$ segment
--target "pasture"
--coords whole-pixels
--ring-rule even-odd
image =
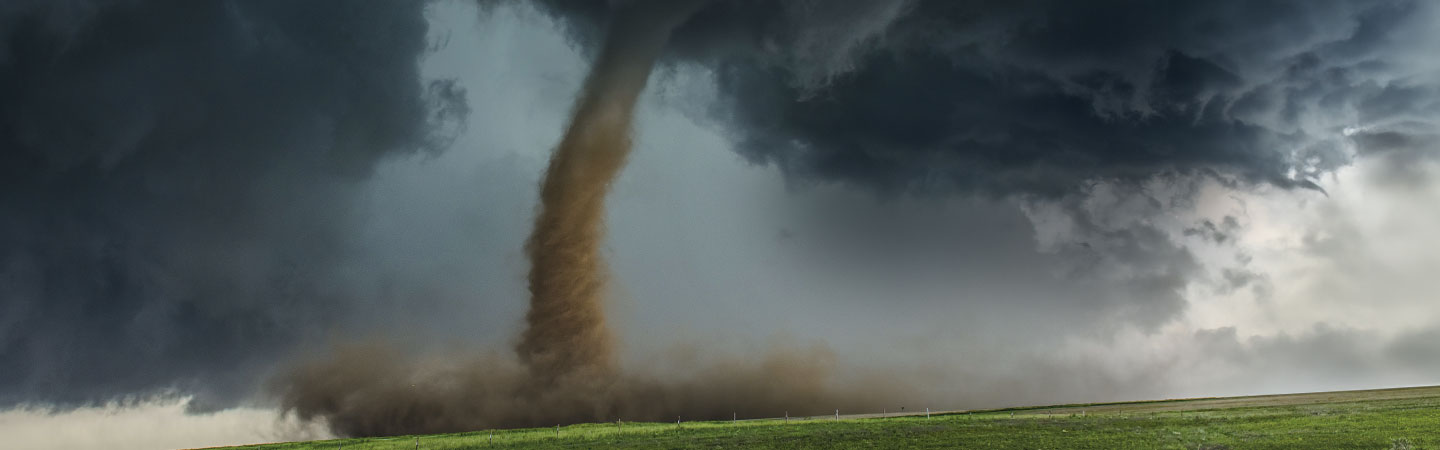
[[[345,439],[257,445],[230,448],[260,450],[390,450],[413,449],[518,449],[561,448],[684,449],[747,448],[776,449],[809,448],[959,448],[988,449],[1440,449],[1440,386],[1378,390],[1057,406],[934,413],[927,418],[923,412],[903,416],[870,414],[803,418],[669,423],[602,423],[531,429],[489,430],[435,435]]]

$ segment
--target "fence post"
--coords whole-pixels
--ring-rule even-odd
[[[558,423],[555,427],[555,434],[557,438],[559,437],[560,433],[560,426]]]
[[[835,411],[835,419],[838,423],[839,417],[839,411],[837,408]]]
[[[732,412],[732,425],[736,424],[738,421],[738,414],[734,412]]]
[[[788,423],[789,421],[788,411],[785,411],[785,422]]]
[[[930,408],[927,407],[926,410],[926,415],[927,419],[930,418]]]
[[[415,439],[415,449],[418,450],[419,448],[419,439],[418,435]]]
[[[677,416],[676,427],[676,429],[680,429],[681,425],[681,417],[679,416]]]
[[[493,431],[489,433],[488,443],[493,444]]]

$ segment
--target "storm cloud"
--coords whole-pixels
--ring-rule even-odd
[[[353,188],[385,156],[442,148],[455,121],[467,111],[459,88],[450,82],[421,80],[417,59],[427,50],[425,3],[395,0],[357,5],[342,2],[24,1],[0,5],[0,300],[0,401],[0,405],[39,400],[65,405],[101,401],[111,396],[178,389],[203,393],[202,401],[232,402],[253,387],[255,373],[292,347],[295,337],[319,333],[335,314],[337,299],[326,281],[334,262],[345,255],[340,233],[347,225]]]
[[[1157,2],[1131,1],[1072,2],[1054,1],[960,2],[916,0],[815,2],[754,1],[715,1],[677,32],[670,62],[708,66],[726,96],[712,112],[731,124],[741,151],[752,163],[776,165],[796,182],[851,183],[887,192],[973,192],[1054,197],[1078,192],[1097,181],[1136,183],[1157,175],[1212,176],[1227,182],[1316,189],[1315,179],[1351,160],[1344,135],[1357,126],[1403,128],[1385,142],[1435,134],[1437,66],[1415,56],[1436,47],[1432,24],[1437,12],[1432,3],[1404,0]],[[565,21],[577,42],[589,44],[606,10],[595,2],[555,0],[540,2]],[[1362,148],[1384,144],[1360,140]]]

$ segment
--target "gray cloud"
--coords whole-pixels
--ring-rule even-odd
[[[1057,196],[1075,192],[1094,180],[1139,181],[1164,173],[1217,176],[1232,182],[1315,188],[1314,178],[1349,162],[1339,135],[1345,126],[1410,120],[1433,132],[1435,101],[1434,67],[1414,63],[1412,39],[1429,36],[1433,4],[1403,0],[1217,2],[987,2],[909,1],[813,2],[716,1],[677,33],[672,61],[710,66],[727,96],[716,113],[729,120],[751,162],[776,165],[797,181],[854,183],[888,192],[969,191]],[[568,23],[577,42],[590,43],[605,10],[595,2],[551,0],[540,4]]]
[[[1186,236],[1198,236],[1218,244],[1225,244],[1229,241],[1233,240],[1234,234],[1240,231],[1240,225],[1235,217],[1226,215],[1218,225],[1214,222],[1210,220],[1202,220],[1200,224],[1195,227],[1187,228],[1182,232]]]
[[[1440,346],[1434,338],[1438,334],[1435,327],[1405,330],[1395,333],[1318,323],[1303,332],[1241,338],[1232,327],[1196,331],[1195,338],[1196,349],[1203,364],[1228,365],[1239,369],[1244,376],[1250,376],[1255,386],[1264,386],[1268,389],[1324,389],[1363,388],[1369,386],[1355,384],[1357,379],[1383,383],[1393,386],[1432,383]]]
[[[1037,228],[1050,228],[1055,235],[1042,238],[1041,249],[1055,254],[1067,260],[1066,278],[1105,287],[1103,310],[1120,317],[1120,323],[1130,323],[1146,329],[1153,329],[1178,316],[1185,310],[1187,302],[1182,292],[1202,266],[1189,249],[1175,242],[1164,230],[1148,222],[1149,218],[1170,207],[1155,195],[1109,192],[1091,192],[1084,196],[1068,196],[1052,204],[1036,203],[1029,207]],[[1096,196],[1114,196],[1116,202],[1099,204],[1085,201]]]
[[[467,111],[455,84],[422,82],[416,60],[427,48],[422,2],[392,1],[356,5],[340,2],[203,2],[163,1],[21,1],[0,6],[0,310],[0,401],[0,405],[39,400],[65,405],[92,402],[114,395],[178,388],[202,392],[197,404],[231,401],[253,385],[253,376],[294,345],[292,338],[319,333],[337,314],[337,292],[325,283],[346,251],[341,233],[351,218],[351,191],[383,157],[443,146],[449,137],[430,125],[454,122]]]
[[[1227,294],[1249,287],[1255,298],[1259,300],[1268,299],[1271,290],[1269,277],[1265,275],[1241,268],[1223,268],[1221,272],[1221,283],[1218,293]]]

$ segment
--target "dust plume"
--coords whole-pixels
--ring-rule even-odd
[[[765,417],[827,415],[838,409],[844,412],[878,412],[885,407],[920,403],[914,392],[893,377],[840,369],[832,353],[820,346],[776,346],[762,358],[702,356],[707,362],[682,374],[649,368],[647,373],[626,372],[618,367],[612,377],[569,377],[547,389],[534,389],[529,367],[501,354],[414,358],[383,344],[352,344],[286,374],[278,388],[286,409],[305,421],[320,419],[337,436],[371,436],[451,432],[501,428],[532,427],[586,422],[704,420]],[[689,362],[689,358],[678,358],[674,364]]]

